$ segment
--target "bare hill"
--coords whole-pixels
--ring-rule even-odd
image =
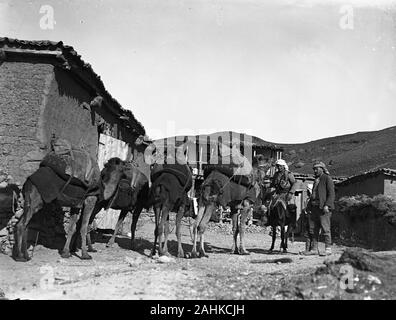
[[[302,173],[312,173],[312,164],[315,159],[323,161],[328,167],[332,175],[341,176],[348,176],[379,168],[396,168],[396,126],[377,131],[363,132],[327,138],[300,144],[279,144],[284,150],[284,159],[291,164],[291,170]]]
[[[294,172],[306,174],[312,174],[312,163],[316,160],[320,160],[325,163],[333,176],[349,176],[372,170],[379,168],[396,168],[396,126],[377,131],[358,132],[353,134],[344,135],[322,139],[300,144],[285,144],[269,142],[257,137],[252,136],[250,141],[256,146],[280,147],[284,149],[284,154],[283,158],[289,163],[290,169]],[[214,138],[222,132],[208,134]],[[183,141],[183,137],[179,137],[178,141]]]

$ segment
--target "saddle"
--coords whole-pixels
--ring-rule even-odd
[[[118,190],[114,200],[113,203],[112,208],[117,210],[118,209],[131,208],[136,201],[136,193],[133,192],[133,190],[130,185],[130,181],[127,179],[121,179],[118,186]]]
[[[235,166],[223,165],[206,165],[204,169],[204,179],[206,179],[212,171],[216,170],[230,178],[231,178],[231,181],[246,187],[251,187],[253,182],[253,176],[249,175],[234,175],[234,170]]]
[[[97,164],[87,151],[80,149],[74,149],[68,141],[63,139],[59,139],[52,144],[53,151],[49,152],[43,159],[40,164],[40,167],[49,167],[62,178],[65,180],[70,180],[70,183],[74,185],[79,185],[88,188],[99,181],[99,168]]]
[[[191,171],[187,165],[175,164],[158,164],[153,166],[150,177],[150,178],[153,183],[161,174],[165,173],[169,173],[175,176],[178,180],[182,186],[185,186],[185,191],[187,192],[191,189],[192,185],[192,175]]]

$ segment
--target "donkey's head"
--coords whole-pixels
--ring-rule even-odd
[[[119,182],[121,178],[125,176],[125,162],[119,158],[115,157],[109,160],[104,166],[104,168],[101,173],[101,178],[104,189],[103,194],[105,200],[108,200],[115,192],[117,188]]]

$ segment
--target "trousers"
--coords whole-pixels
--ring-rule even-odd
[[[324,213],[323,209],[320,209],[319,206],[312,206],[311,212],[308,216],[309,236],[313,242],[319,242],[319,237],[320,229],[322,229],[324,235],[325,241],[325,246],[331,246],[332,242],[331,233],[331,211],[328,213]]]

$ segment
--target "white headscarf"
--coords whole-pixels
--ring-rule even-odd
[[[286,161],[282,159],[278,159],[275,164],[278,165],[284,166],[287,171],[289,170],[289,168],[286,162],[284,162]]]

